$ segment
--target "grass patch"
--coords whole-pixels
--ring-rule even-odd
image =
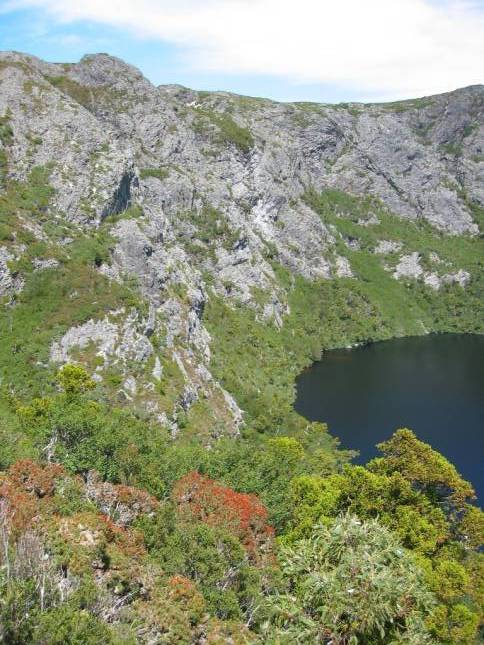
[[[448,155],[456,157],[462,156],[463,152],[463,146],[461,142],[450,142],[439,145],[441,151]]]
[[[440,232],[424,220],[413,221],[397,217],[389,212],[381,201],[373,197],[360,198],[337,190],[327,190],[320,194],[310,190],[305,194],[304,199],[308,205],[320,215],[324,223],[334,225],[343,236],[357,238],[360,242],[362,251],[372,251],[380,239],[396,241],[403,243],[402,252],[419,251],[423,256],[434,252],[443,260],[448,262],[458,269],[462,268],[479,273],[482,266],[483,242],[476,237],[468,235],[452,236]],[[357,222],[369,220],[371,216],[376,216],[380,223],[363,226]],[[475,208],[477,217],[479,206],[469,204],[469,208]],[[348,254],[346,247],[340,245],[341,252]]]
[[[149,177],[153,177],[161,181],[165,179],[169,176],[169,169],[165,168],[142,168],[139,173],[141,179],[145,179]]]
[[[285,318],[282,330],[272,324],[258,320],[255,311],[243,305],[231,307],[222,300],[212,297],[205,309],[205,322],[212,337],[212,371],[226,389],[235,395],[240,406],[249,413],[249,419],[266,430],[280,428],[289,429],[297,427],[301,421],[292,408],[295,393],[293,380],[303,368],[319,357],[322,349],[372,340],[390,335],[380,314],[367,300],[356,282],[323,280],[313,283],[297,277],[289,291],[290,314]],[[293,282],[290,275],[283,267],[275,266],[281,284]]]
[[[239,148],[242,152],[247,153],[254,145],[254,139],[249,129],[239,126],[228,113],[218,113],[212,110],[204,108],[196,110],[198,117],[194,122],[194,127],[195,131],[204,134],[208,132],[206,121],[215,126],[217,130],[216,142],[221,145],[234,145]]]
[[[465,138],[469,136],[475,131],[479,129],[479,124],[477,121],[466,125],[464,128],[462,137]]]
[[[408,335],[430,331],[449,331],[478,332],[483,330],[479,312],[480,306],[479,302],[483,295],[482,276],[483,241],[473,236],[449,236],[438,231],[422,220],[411,221],[393,216],[375,197],[358,198],[339,191],[329,190],[319,194],[308,190],[305,197],[306,203],[319,213],[324,223],[333,225],[343,237],[357,239],[360,244],[360,250],[349,250],[340,238],[337,242],[337,252],[347,256],[370,302],[377,303],[397,335]],[[457,285],[446,285],[437,292],[414,281],[401,282],[394,280],[390,273],[383,268],[381,257],[374,255],[373,251],[379,240],[388,240],[402,243],[400,254],[418,251],[423,265],[431,266],[434,253],[442,260],[443,264],[433,268],[441,273],[455,272],[461,269],[470,272],[472,279],[470,284],[464,289]],[[357,222],[368,219],[374,214],[380,223],[363,226]]]
[[[50,201],[54,193],[54,189],[48,184],[50,169],[46,167],[39,167],[33,168],[26,182],[10,181],[5,187],[5,191],[0,194],[0,227],[3,232],[3,239],[15,239],[20,242],[27,243],[33,242],[35,238],[21,225],[21,217],[31,219],[39,223],[45,221]],[[0,175],[1,173],[2,159],[0,155]],[[7,161],[6,156],[4,162],[6,168]]]
[[[81,324],[92,318],[99,318],[118,307],[138,305],[137,297],[128,289],[110,281],[96,271],[95,266],[99,252],[98,243],[83,238],[74,244],[72,256],[58,267],[28,274],[24,289],[16,298],[15,306],[3,306],[0,315],[0,335],[2,339],[0,350],[0,373],[3,382],[7,382],[23,393],[39,393],[50,375],[46,368],[49,361],[49,349],[53,340],[60,337],[70,327]]]
[[[185,242],[185,249],[190,253],[198,257],[211,256],[213,260],[215,257],[215,247],[220,245],[227,250],[232,249],[240,237],[240,229],[232,229],[225,215],[212,206],[206,205],[199,212],[189,211],[181,216],[188,220],[197,228],[197,233],[192,238],[193,242]]]
[[[397,112],[405,112],[409,110],[414,110],[423,109],[431,105],[433,101],[431,97],[423,97],[419,98],[385,103],[381,103],[369,104],[375,106],[376,106],[388,111]]]
[[[92,93],[89,88],[80,84],[66,76],[45,76],[46,80],[62,92],[66,94],[85,107],[88,107],[92,102]]]
[[[65,75],[55,76],[44,75],[44,77],[49,83],[87,109],[90,110],[94,108],[101,102],[110,106],[120,109],[119,102],[126,98],[122,92],[114,90],[108,86],[89,87],[81,84]]]
[[[10,146],[13,142],[13,131],[10,122],[11,116],[9,110],[7,110],[6,114],[0,117],[0,140],[4,146]]]
[[[7,177],[8,171],[8,159],[6,153],[3,149],[0,149],[0,187],[4,188]]]

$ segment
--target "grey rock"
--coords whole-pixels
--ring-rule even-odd
[[[162,380],[161,379],[163,374],[163,369],[160,360],[158,356],[156,356],[155,359],[155,363],[154,367],[152,371],[152,375],[158,382]]]
[[[40,270],[49,269],[57,267],[59,263],[56,259],[52,258],[46,259],[45,260],[40,258],[34,258],[32,262],[33,266],[34,266],[34,270],[38,271]]]
[[[353,277],[353,273],[348,259],[342,256],[337,256],[335,260],[335,272],[337,277],[348,278]]]
[[[113,312],[113,319],[96,320],[90,320],[82,325],[70,328],[59,340],[54,342],[51,348],[50,356],[52,361],[58,363],[65,363],[71,360],[70,352],[75,348],[84,349],[91,344],[96,345],[97,355],[102,357],[106,363],[110,363],[119,361],[126,362],[132,360],[142,363],[152,354],[153,349],[149,340],[138,331],[136,323],[136,312],[130,314],[120,322],[115,322],[116,315],[124,312]]]
[[[396,279],[408,278],[417,279],[422,276],[423,270],[420,264],[420,256],[418,252],[413,252],[413,253],[402,256],[399,261],[392,276]]]
[[[435,290],[440,289],[443,284],[457,284],[463,288],[467,286],[471,278],[470,273],[462,269],[453,273],[448,273],[441,275],[434,273],[425,273],[424,278],[424,283]]]
[[[50,357],[53,362],[58,363],[67,363],[70,359],[70,352],[75,348],[85,349],[90,343],[96,344],[98,350],[98,354],[107,360],[109,356],[114,354],[118,338],[118,326],[114,323],[107,320],[91,320],[80,326],[71,328],[63,335],[60,340],[54,342],[51,348]]]
[[[426,273],[424,277],[424,283],[428,286],[435,290],[441,289],[440,288],[442,283],[442,281],[438,274],[434,273]]]
[[[24,280],[22,276],[16,272],[12,273],[8,265],[9,262],[18,259],[20,253],[20,249],[12,249],[14,253],[10,252],[7,248],[0,246],[0,296],[9,296],[11,297],[23,290]]]
[[[471,278],[470,273],[462,269],[461,269],[455,273],[446,274],[442,276],[442,283],[452,284],[453,283],[458,284],[462,287],[465,287],[469,282]]]
[[[355,279],[348,259],[335,252],[341,236],[306,204],[303,197],[308,188],[342,190],[356,196],[373,196],[395,215],[412,220],[424,219],[446,235],[476,235],[477,229],[470,205],[484,207],[484,86],[476,86],[421,100],[393,105],[351,105],[285,104],[222,93],[203,94],[175,85],[155,87],[135,68],[106,54],[90,55],[73,65],[52,64],[24,54],[5,52],[0,54],[0,116],[8,113],[14,137],[7,147],[9,177],[23,181],[35,165],[49,166],[55,195],[48,214],[53,221],[68,221],[76,231],[91,232],[105,220],[121,216],[110,232],[116,240],[109,263],[100,264],[98,271],[112,281],[135,280],[149,309],[145,320],[132,311],[114,312],[69,330],[51,346],[51,360],[61,363],[71,360],[72,350],[94,344],[100,357],[123,373],[124,396],[144,396],[146,408],[175,435],[177,409],[189,408],[200,396],[222,399],[228,433],[237,433],[244,416],[229,393],[225,392],[210,373],[210,336],[202,323],[205,304],[213,295],[254,308],[259,319],[281,324],[288,309],[287,294],[274,273],[272,260],[308,280],[342,277]],[[393,274],[396,279],[418,279],[434,290],[449,281],[465,286],[473,276],[447,267],[445,275],[437,259],[429,258],[437,266],[425,273],[417,250],[399,258]],[[176,362],[185,381],[172,413],[158,411],[155,382],[162,380],[161,355]],[[22,288],[22,276],[12,276],[7,266],[18,251],[0,247],[0,295],[11,295]],[[381,239],[373,252],[384,255],[402,252],[398,243]],[[21,224],[41,241],[45,235],[41,223],[28,218]],[[377,214],[371,212],[357,222],[364,227],[379,224]],[[127,372],[131,360],[142,366],[134,384]],[[360,249],[359,239],[342,239],[349,250]],[[75,233],[58,241],[67,254]],[[55,268],[48,260],[34,260],[35,269]],[[122,217],[130,206],[136,207],[137,217]]]
[[[10,271],[8,267],[8,262],[13,259],[13,255],[4,247],[0,247],[0,296],[4,296],[13,291],[13,278]]]
[[[374,253],[384,255],[397,252],[401,250],[402,244],[398,242],[389,240],[380,240],[374,250]]]

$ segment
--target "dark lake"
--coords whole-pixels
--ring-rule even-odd
[[[328,422],[331,434],[340,438],[342,447],[360,450],[360,455],[355,461],[362,464],[377,454],[375,444],[388,438],[398,428],[407,427],[413,430],[419,438],[429,443],[450,460],[464,477],[473,483],[481,504],[484,497],[484,336],[460,335],[449,334],[397,339],[348,350],[336,350],[324,353],[322,360],[303,372],[297,379],[297,391],[296,410],[310,420]]]

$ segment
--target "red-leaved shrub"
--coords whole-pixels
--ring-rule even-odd
[[[195,519],[213,526],[222,526],[241,540],[251,557],[258,557],[270,550],[274,533],[273,528],[267,524],[268,512],[256,495],[240,493],[213,480],[203,476],[196,472],[192,472],[180,479],[174,487],[173,498],[177,506],[179,515],[189,521]]]

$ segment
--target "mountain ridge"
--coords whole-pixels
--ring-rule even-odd
[[[361,101],[353,100],[333,102],[301,100],[297,101],[281,101],[264,96],[254,95],[246,95],[226,90],[196,90],[177,83],[166,83],[154,84],[146,77],[140,69],[117,56],[104,52],[94,52],[84,54],[77,63],[65,63],[61,61],[45,61],[37,56],[16,50],[2,50],[0,54],[8,59],[18,57],[24,60],[32,60],[42,65],[62,67],[67,65],[73,66],[99,59],[110,60],[141,77],[157,88],[170,88],[194,92],[213,94],[221,94],[230,96],[250,98],[282,104],[314,104],[323,106],[342,105],[379,106],[412,102],[417,100],[449,95],[467,90],[481,91],[484,86],[484,83],[475,83],[436,94],[424,95],[402,99],[383,101]]]
[[[8,196],[30,189],[45,196],[36,213],[7,204],[0,260],[0,292],[9,304],[26,297],[29,283],[74,265],[78,247],[92,246],[92,265],[82,265],[101,290],[83,314],[74,308],[59,324],[54,317],[46,345],[28,360],[45,365],[81,360],[117,395],[148,410],[176,435],[182,424],[207,426],[207,434],[238,433],[249,405],[249,418],[258,418],[263,408],[274,411],[280,395],[289,414],[295,372],[328,347],[431,331],[479,331],[477,310],[480,291],[478,220],[484,212],[484,86],[469,87],[442,95],[382,105],[285,104],[224,93],[209,93],[171,86],[154,87],[136,68],[106,54],[88,55],[74,64],[48,63],[27,55],[7,52],[0,55],[3,174]],[[233,371],[234,354],[223,327],[230,322],[247,345],[246,332],[258,337],[266,372],[246,355],[241,378]],[[278,386],[268,387],[275,368],[271,354],[280,355]],[[305,340],[296,350],[291,349],[290,329]],[[121,380],[114,386],[108,384],[113,369]],[[120,292],[108,306],[107,291]],[[169,374],[170,386],[162,385]]]

